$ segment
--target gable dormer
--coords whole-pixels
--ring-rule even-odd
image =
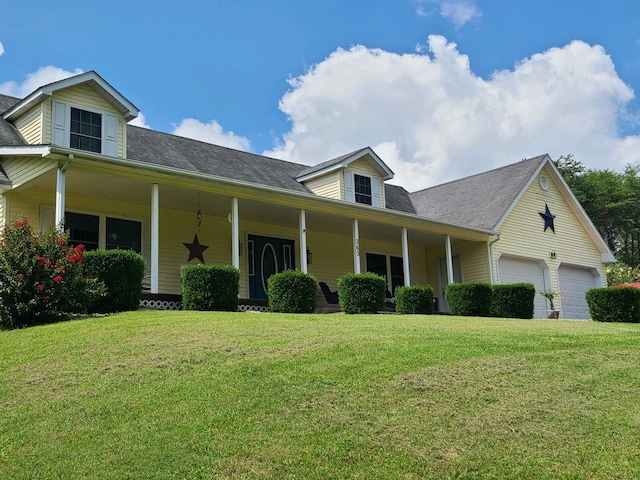
[[[95,72],[91,71],[40,87],[2,115],[5,119],[11,121],[30,145],[53,145],[66,148],[71,148],[99,154],[124,158],[126,150],[126,123],[139,115],[138,109]]]
[[[317,165],[302,172],[296,179],[317,195],[383,208],[385,207],[385,195],[384,182],[393,178],[394,174],[391,170],[377,155],[370,147],[362,149]]]

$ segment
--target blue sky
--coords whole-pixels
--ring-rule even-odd
[[[138,125],[307,164],[315,163],[370,145],[397,174],[394,182],[414,190],[546,152],[554,158],[570,153],[590,167],[622,170],[627,163],[640,164],[640,122],[637,95],[640,90],[640,3],[636,0],[590,1],[501,0],[291,1],[134,1],[88,2],[26,0],[0,3],[0,93],[23,97],[39,85],[82,71],[95,70],[141,110]]]

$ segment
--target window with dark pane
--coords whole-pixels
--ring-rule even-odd
[[[355,174],[354,177],[355,201],[363,204],[372,205],[372,198],[371,179],[372,178]]]
[[[99,217],[94,215],[80,214],[79,213],[65,212],[65,231],[69,231],[69,243],[75,247],[80,244],[83,244],[87,250],[94,250],[98,248],[99,236]]]
[[[400,286],[404,286],[404,268],[403,261],[402,257],[390,256],[391,279],[392,287],[392,292],[395,296],[395,291],[396,287]]]
[[[115,249],[132,250],[141,254],[141,222],[135,221],[106,217],[106,250]]]
[[[71,108],[70,141],[70,147],[92,152],[101,153],[102,149],[102,115],[98,113],[86,111],[81,109]]]

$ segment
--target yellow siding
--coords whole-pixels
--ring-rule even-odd
[[[35,145],[42,144],[43,109],[41,105],[37,105],[15,122],[16,127],[25,139],[28,144]]]
[[[11,180],[14,189],[29,181],[57,167],[57,162],[39,157],[34,157],[28,158],[20,157],[18,158],[10,158],[2,161],[2,165],[7,175]]]
[[[461,273],[463,282],[477,281],[490,282],[489,263],[487,246],[486,242],[452,241],[452,256],[460,255],[461,265]],[[427,250],[427,267],[428,277],[435,289],[438,283],[440,259],[445,257],[446,253],[445,248],[445,242],[443,237],[442,246],[432,247]]]
[[[333,172],[324,176],[305,182],[305,184],[315,195],[336,199],[341,199],[341,189],[340,172]]]
[[[561,263],[596,268],[603,280],[605,275],[600,253],[577,218],[562,197],[560,187],[553,179],[552,173],[543,170],[549,180],[548,190],[543,190],[537,179],[532,183],[504,223],[500,230],[501,234],[500,240],[493,245],[493,258],[496,275],[499,275],[498,260],[501,254],[507,254],[542,260],[549,266],[552,290],[559,290],[558,281],[558,268]],[[545,203],[549,206],[551,213],[556,216],[554,223],[555,227],[555,234],[549,229],[543,233],[544,221],[538,212],[545,212]],[[550,259],[551,251],[556,252],[556,259]]]

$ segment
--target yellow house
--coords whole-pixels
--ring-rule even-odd
[[[0,224],[26,217],[41,229],[63,224],[73,243],[83,243],[88,248],[128,248],[140,252],[147,261],[149,291],[142,301],[147,305],[169,307],[179,301],[182,266],[198,263],[231,264],[241,270],[241,309],[265,307],[267,278],[275,272],[294,268],[311,274],[335,291],[338,277],[347,272],[373,271],[387,278],[389,296],[398,285],[431,284],[437,291],[439,310],[447,311],[443,289],[453,281],[533,282],[538,290],[565,290],[560,302],[564,318],[588,318],[583,292],[604,283],[604,263],[615,259],[547,155],[414,193],[388,183],[394,172],[368,147],[311,167],[244,152],[134,126],[127,123],[138,115],[138,109],[93,70],[40,88],[23,99],[0,95]],[[546,300],[537,298],[536,317],[546,316]],[[320,302],[329,298],[318,292]]]

